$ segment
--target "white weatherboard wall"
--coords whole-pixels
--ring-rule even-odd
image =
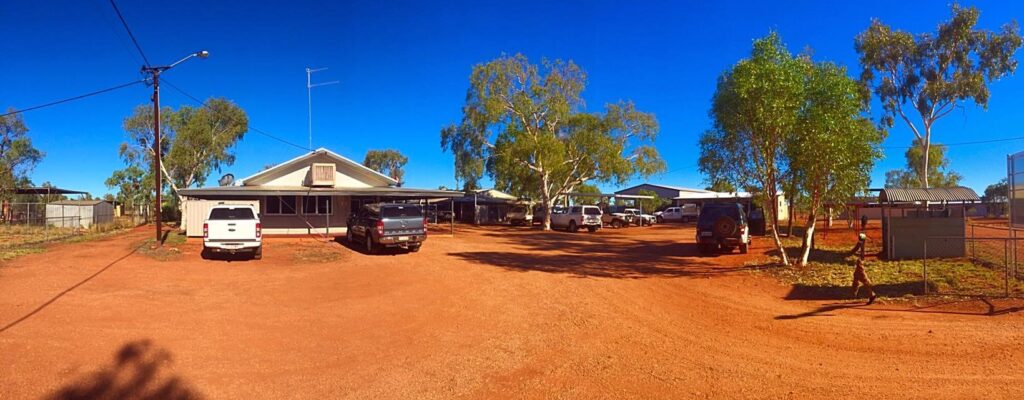
[[[185,199],[185,205],[184,216],[186,236],[194,237],[203,236],[203,224],[208,215],[209,211],[213,206],[222,204],[237,205],[249,205],[254,206],[259,214],[260,210],[260,200],[231,200],[227,201],[213,200]]]

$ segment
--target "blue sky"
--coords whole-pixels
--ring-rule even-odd
[[[447,1],[430,2],[326,1],[314,2],[124,1],[118,3],[150,61],[166,64],[200,48],[211,51],[210,59],[190,61],[165,74],[165,79],[198,97],[224,96],[240,104],[250,116],[250,126],[303,145],[307,142],[305,67],[331,67],[315,76],[315,80],[340,80],[341,84],[314,89],[314,147],[327,147],[359,162],[369,148],[395,148],[408,155],[407,187],[454,186],[452,157],[439,148],[439,128],[459,119],[472,65],[518,51],[539,62],[542,57],[574,60],[587,71],[590,80],[584,95],[591,111],[621,99],[632,99],[640,109],[655,113],[662,127],[657,145],[669,169],[649,181],[701,188],[704,180],[696,170],[698,135],[710,125],[707,114],[717,75],[749,53],[752,40],[777,29],[793,52],[812,47],[815,58],[846,64],[854,77],[859,70],[852,40],[875,16],[898,28],[914,32],[930,31],[949,14],[946,1],[920,2],[863,1],[843,2],[798,1],[788,2],[577,1],[553,2]],[[0,65],[0,107],[26,107],[138,79],[141,62],[107,0],[56,1],[5,0],[0,11],[0,50],[5,56]],[[125,135],[119,126],[134,106],[149,102],[149,88],[140,85],[115,92],[24,114],[33,141],[47,156],[32,174],[32,180],[100,194],[109,192],[102,181],[123,165],[116,152]],[[1024,136],[1017,117],[1024,85],[1024,70],[993,85],[988,111],[969,105],[940,121],[934,129],[934,141],[947,143]],[[964,184],[979,190],[1005,176],[1005,155],[1024,149],[1024,141],[951,147],[952,166],[965,176]],[[242,177],[303,152],[250,131],[236,148],[237,162],[223,171]],[[896,125],[885,142],[887,157],[874,168],[873,186],[882,186],[885,171],[903,166],[903,153],[913,137],[904,125]],[[999,1],[963,2],[981,8],[981,27],[993,29],[1024,14],[1024,3]],[[162,100],[165,105],[191,104],[189,100],[165,85]]]

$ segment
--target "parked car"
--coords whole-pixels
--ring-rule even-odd
[[[260,218],[254,206],[248,205],[216,205],[211,208],[203,224],[203,249],[201,254],[204,258],[213,253],[249,253],[257,260],[262,258],[262,235]]]
[[[518,225],[529,226],[533,224],[534,218],[532,207],[525,205],[516,205],[509,209],[506,215],[506,219],[510,222],[511,225]]]
[[[747,219],[741,204],[735,203],[724,203],[722,204],[706,204],[701,210],[696,229],[697,235],[696,239],[701,253],[708,253],[718,250],[725,252],[731,252],[737,246],[742,254],[747,254],[751,239]]]
[[[699,208],[694,204],[684,204],[683,206],[673,207],[669,207],[662,211],[653,213],[659,223],[668,221],[681,222],[689,222],[697,219],[699,215]]]
[[[543,205],[536,205],[533,209],[533,223],[543,223],[546,213],[547,213]],[[561,213],[565,211],[565,207],[559,206],[552,206],[553,214]]]
[[[634,215],[627,212],[625,207],[621,206],[608,206],[603,212],[601,218],[603,224],[609,226],[616,228],[627,227],[633,223],[634,219]]]
[[[412,204],[396,204],[380,203],[366,205],[358,211],[350,216],[347,222],[347,230],[346,237],[350,243],[362,242],[368,255],[375,253],[382,248],[394,248],[401,247],[413,252],[419,251],[423,243],[427,238],[426,221],[420,206]]]
[[[581,228],[585,228],[592,233],[598,231],[602,226],[602,212],[600,208],[596,206],[573,206],[562,212],[553,212],[551,216],[551,223],[552,227],[564,228],[571,232],[576,232]]]
[[[632,222],[639,226],[647,225],[648,226],[653,225],[656,221],[656,216],[649,214],[642,214],[639,209],[632,208],[628,208],[624,211],[632,216]]]

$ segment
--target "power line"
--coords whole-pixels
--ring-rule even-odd
[[[140,79],[135,81],[134,81],[108,88],[80,95],[35,106],[9,112],[0,115],[0,117],[5,117],[9,115],[19,114],[25,112],[48,107],[76,100],[85,98],[119,89],[141,83],[147,81],[144,79]]]
[[[109,0],[113,8],[135,46],[138,51],[142,57],[144,62],[147,67],[151,65],[150,64],[140,45],[132,32],[114,0]]]
[[[201,106],[213,112],[218,112],[220,111],[211,107],[205,102],[201,100],[194,96],[193,96],[164,78],[163,82],[179,93],[187,97]],[[250,125],[248,129],[255,132],[280,142],[303,150],[307,150],[311,151],[312,149],[291,142],[256,128]]]
[[[937,143],[937,145],[946,146],[954,146],[967,145],[980,144],[1001,142],[1021,140],[1024,140],[1024,136],[1020,137],[1016,137],[996,139],[974,141],[951,143]],[[908,149],[913,146],[883,146],[883,148],[890,149]]]

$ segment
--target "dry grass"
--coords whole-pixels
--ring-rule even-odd
[[[927,280],[928,294],[949,295],[974,295],[1003,296],[1007,290],[1011,296],[1024,296],[1024,280],[1012,278],[1006,279],[1004,266],[974,261],[963,258],[931,259],[927,261]],[[769,268],[764,271],[789,284],[824,289],[850,288],[856,258],[848,254],[850,248],[825,245],[821,245],[811,253],[809,266],[803,267]],[[881,289],[878,293],[885,297],[903,297],[923,294],[925,285],[924,266],[920,260],[906,260],[894,261],[869,259],[865,263],[865,270],[875,286]],[[785,238],[784,243],[790,256],[798,256],[800,238]],[[869,246],[868,253],[878,252]]]
[[[124,232],[138,225],[130,218],[119,218],[108,224],[96,224],[88,228],[79,228],[44,226],[14,225],[0,225],[0,261],[7,260],[23,255],[44,252],[46,245],[54,243],[72,243],[93,240]]]
[[[186,243],[187,239],[185,234],[177,230],[172,230],[167,232],[164,242],[161,246],[156,245],[156,240],[151,238],[139,242],[135,245],[139,248],[138,253],[153,259],[160,261],[172,261],[181,258],[181,246]]]

